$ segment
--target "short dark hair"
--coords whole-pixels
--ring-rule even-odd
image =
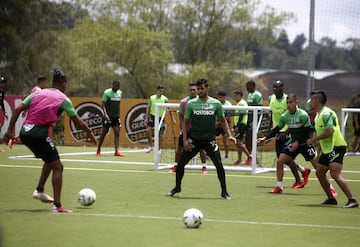
[[[221,90],[222,91],[220,91],[216,94],[219,96],[224,96],[225,97],[227,95],[226,92]]]
[[[49,79],[45,76],[41,75],[39,75],[37,79],[37,81],[38,83],[42,81],[46,81]]]
[[[208,80],[204,78],[201,78],[197,80],[196,85],[197,86],[205,85],[203,86],[208,87]]]
[[[156,90],[164,89],[164,86],[162,85],[158,85],[156,88]]]
[[[187,85],[190,87],[196,86],[197,85],[193,82],[192,82]]]
[[[114,79],[113,84],[120,84],[120,80],[115,80]]]
[[[241,89],[237,89],[232,92],[234,94],[243,96],[243,93]]]
[[[321,104],[324,105],[326,104],[327,100],[327,96],[325,92],[326,91],[320,90],[315,90],[317,91],[313,91],[313,95],[317,95],[315,96],[319,97],[320,101]]]
[[[248,81],[247,81],[246,85],[249,86],[255,87],[255,81],[251,80],[250,80]]]
[[[295,93],[290,93],[287,97],[287,99],[291,98],[295,98],[293,99],[297,100],[297,97]]]

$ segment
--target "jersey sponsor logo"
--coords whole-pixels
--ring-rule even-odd
[[[103,128],[103,114],[102,107],[98,104],[94,102],[85,102],[76,106],[75,108],[77,112],[80,117],[93,132],[96,139],[99,139],[101,135]],[[74,139],[75,140],[79,142],[85,142],[90,141],[87,137],[87,133],[83,130],[76,127],[74,123],[70,121],[71,134]]]
[[[143,103],[134,106],[130,109],[126,115],[125,120],[125,125],[127,134],[126,135],[130,142],[135,143],[147,143],[148,141],[146,135],[146,126],[144,121],[145,119],[146,114],[146,110],[149,104]]]
[[[211,116],[215,114],[215,111],[213,110],[193,110],[193,115],[202,116],[200,115],[207,116]]]

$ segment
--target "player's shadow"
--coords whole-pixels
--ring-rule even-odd
[[[224,200],[223,198],[219,197],[204,197],[188,196],[172,196],[171,198],[177,199],[188,200]]]
[[[48,213],[50,212],[49,209],[5,209],[0,211],[11,213]]]

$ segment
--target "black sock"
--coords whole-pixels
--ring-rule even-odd
[[[53,204],[58,208],[61,207],[61,203],[59,202]]]
[[[38,187],[36,188],[37,192],[41,193],[44,192],[44,188]]]

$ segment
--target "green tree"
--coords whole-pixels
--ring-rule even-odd
[[[58,37],[58,32],[72,27],[75,21],[79,16],[86,15],[86,12],[67,3],[58,4],[53,2],[32,0],[24,1],[20,1],[2,0],[0,6],[0,59],[3,72],[8,78],[8,89],[10,93],[28,93],[30,88],[36,83],[36,78],[39,74],[43,74],[47,75],[50,70],[50,65],[53,59],[53,51],[56,50],[55,43]]]

